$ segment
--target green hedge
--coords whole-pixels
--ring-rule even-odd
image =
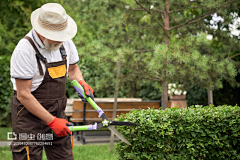
[[[130,126],[120,126],[116,129],[127,138],[132,145],[129,146],[119,140],[117,146],[117,150],[120,156],[120,159],[132,159],[136,160],[153,159],[172,159],[170,160],[179,159],[240,159],[240,108],[237,106],[225,106],[227,105],[215,107],[211,106],[201,107],[203,106],[190,107],[187,109],[181,109],[175,108],[163,110],[152,109],[144,110],[134,110],[124,115],[124,113],[116,119],[122,121],[131,121],[140,125],[136,127]]]

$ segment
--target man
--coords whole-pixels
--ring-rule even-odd
[[[11,79],[13,84],[13,88],[15,92],[11,102],[12,112],[12,122],[13,132],[17,135],[17,139],[12,143],[10,148],[13,155],[13,159],[37,160],[42,158],[43,145],[48,159],[53,160],[59,159],[64,160],[70,160],[74,159],[72,153],[71,139],[69,135],[71,133],[66,124],[69,123],[64,112],[67,99],[65,95],[66,76],[68,75],[71,80],[77,80],[84,88],[87,95],[92,95],[93,91],[89,85],[84,80],[80,70],[77,64],[79,60],[78,54],[75,46],[71,39],[77,34],[77,26],[73,19],[67,15],[64,9],[60,4],[53,3],[49,3],[44,5],[40,8],[32,12],[31,17],[31,21],[33,28],[24,38],[20,40],[12,55],[11,62]],[[53,131],[58,137],[53,137],[49,140],[49,135]],[[31,144],[36,141],[41,143]],[[23,143],[15,143],[17,142],[25,142]],[[52,143],[43,143],[45,142],[50,142]]]

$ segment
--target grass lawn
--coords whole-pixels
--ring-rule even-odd
[[[99,145],[97,144],[95,145],[87,145],[75,146],[73,147],[73,151],[74,159],[77,160],[113,160],[117,160],[118,159],[118,155],[116,152],[115,146],[112,152],[110,152],[110,145],[108,144],[103,144]],[[12,153],[9,149],[9,146],[5,147],[0,147],[0,154],[1,160],[8,160],[12,159]],[[43,153],[43,160],[47,160],[45,153]]]
[[[10,127],[1,127],[0,130],[0,141],[6,141],[7,139],[7,135],[8,137],[7,132],[12,132],[12,128]]]

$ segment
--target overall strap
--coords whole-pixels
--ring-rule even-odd
[[[66,59],[66,55],[67,57],[65,49],[63,43],[59,49],[63,60],[65,61]]]
[[[44,63],[48,62],[45,60],[47,59],[43,57],[40,53],[33,41],[30,37],[26,36],[24,38],[28,40],[36,52],[36,56],[39,69],[40,73],[40,75],[44,75],[43,72],[42,66],[41,65],[39,59],[43,61]]]

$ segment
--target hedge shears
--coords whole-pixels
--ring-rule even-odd
[[[71,83],[75,89],[78,93],[79,97],[87,101],[97,112],[99,114],[98,117],[101,117],[103,121],[102,122],[88,125],[76,126],[68,126],[70,130],[70,131],[74,131],[91,130],[96,130],[100,128],[106,127],[111,131],[120,139],[124,142],[129,145],[131,145],[129,141],[114,128],[113,126],[118,125],[137,126],[137,124],[130,122],[111,121],[109,121],[104,112],[95,102],[91,97],[86,95],[83,87],[75,80],[71,82]]]

